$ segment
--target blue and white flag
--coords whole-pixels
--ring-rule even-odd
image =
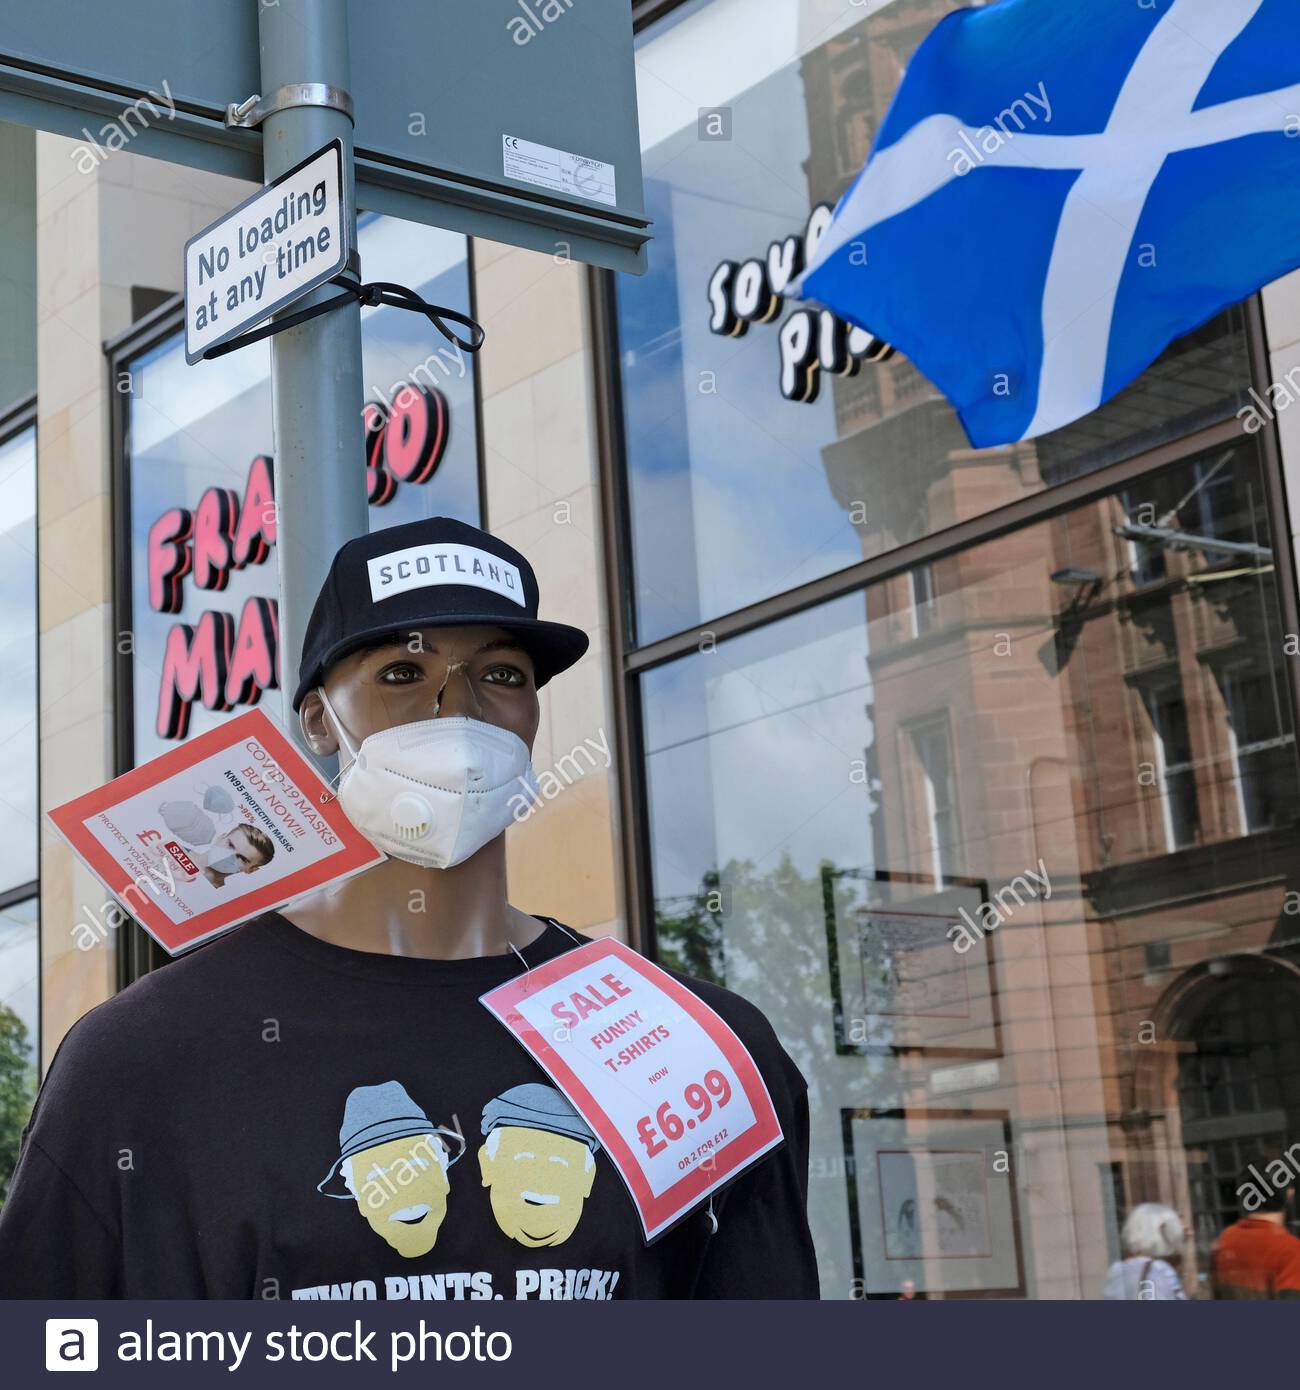
[[[897,346],[951,399],[973,444],[983,447],[1036,437],[1088,414],[1138,376],[1172,340],[1300,264],[1300,0],[1002,0],[993,6],[949,14],[927,37],[911,62],[864,170],[844,195],[803,276],[799,293]]]

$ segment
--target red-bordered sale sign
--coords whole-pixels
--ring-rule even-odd
[[[52,824],[115,898],[174,956],[254,916],[380,862],[386,857],[352,827],[317,771],[264,712],[255,710],[228,721],[91,792],[48,812]]]
[[[783,1137],[766,1085],[749,1052],[725,1021],[695,994],[620,942],[605,940],[587,943],[484,994],[481,1001],[520,1041],[587,1122],[630,1191],[648,1241],[660,1234],[718,1187],[781,1142]]]

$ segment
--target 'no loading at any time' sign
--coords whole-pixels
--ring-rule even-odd
[[[185,250],[186,358],[193,365],[207,350],[234,337],[338,274],[348,262],[348,249],[342,201],[342,146],[336,139],[188,241]]]

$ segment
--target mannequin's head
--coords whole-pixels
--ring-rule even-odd
[[[440,717],[465,716],[512,731],[532,750],[538,727],[539,711],[534,662],[523,646],[502,628],[487,624],[420,628],[347,654],[328,667],[322,679],[330,704],[355,746],[380,730]],[[337,732],[317,689],[304,695],[299,713],[303,732],[313,752],[323,757],[337,753],[340,746]]]
[[[527,558],[495,536],[451,518],[433,517],[356,536],[336,552],[307,624],[294,702],[306,743],[319,758],[341,753],[336,798],[354,827],[395,862],[440,872],[474,860],[481,867],[455,883],[501,878],[504,872],[504,832],[533,807],[539,786],[530,761],[539,723],[538,689],[581,657],[589,641],[580,629],[540,618],[537,579]]]

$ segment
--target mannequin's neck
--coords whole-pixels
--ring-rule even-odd
[[[292,904],[283,915],[299,928],[333,944],[374,953],[432,959],[463,959],[507,953],[512,945],[521,949],[545,929],[539,921],[508,905],[506,886],[504,833],[459,865],[445,870],[429,869],[390,857],[378,866]]]

